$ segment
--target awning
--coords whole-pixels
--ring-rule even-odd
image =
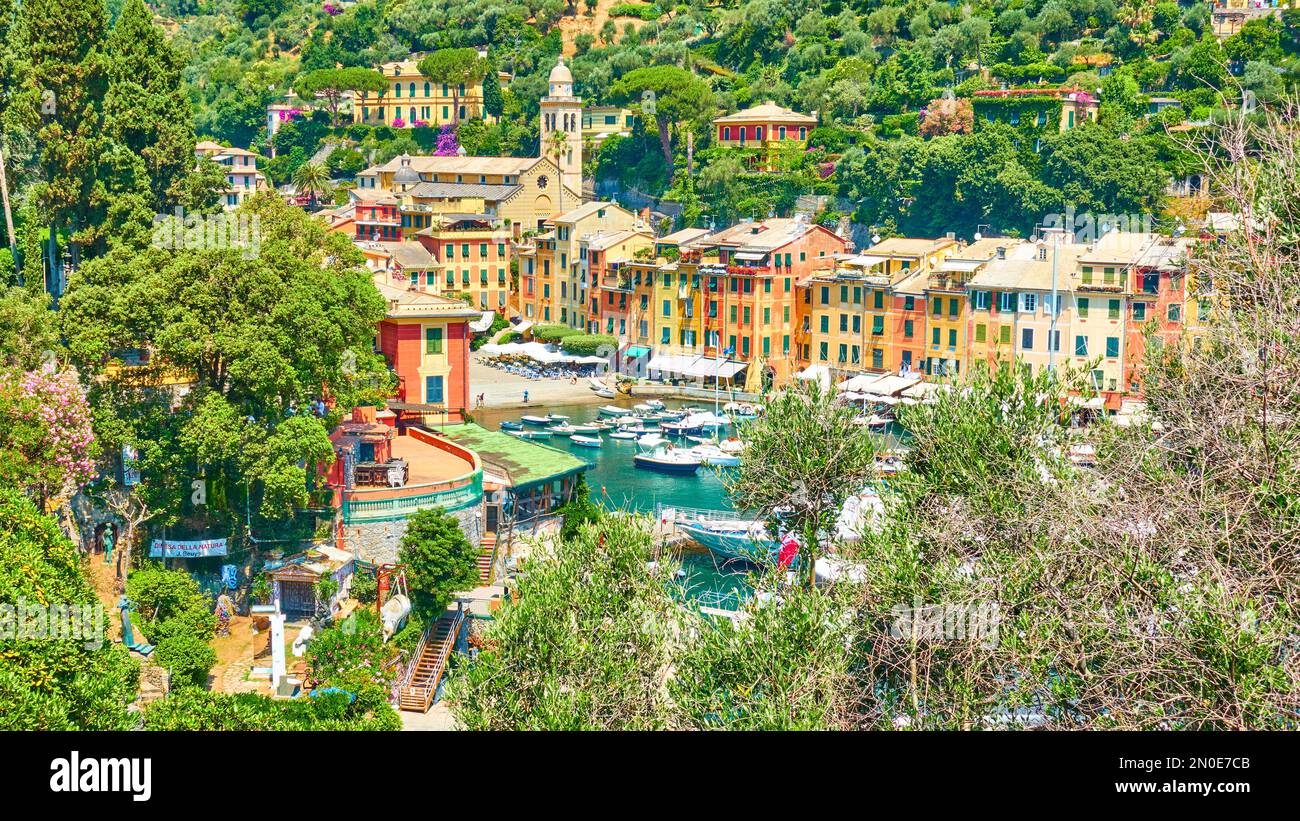
[[[862,254],[846,260],[846,264],[852,266],[871,267],[882,262],[888,261],[891,257],[867,254]]]
[[[624,353],[625,357],[635,359],[640,358],[650,353],[652,349],[645,346],[630,346]]]
[[[725,359],[701,356],[688,365],[682,374],[693,377],[713,377],[725,379],[730,379],[746,367],[747,363],[736,362]]]
[[[816,381],[824,390],[830,387],[832,380],[829,367],[822,365],[811,365],[795,374],[795,379],[807,381]]]
[[[484,311],[480,318],[469,323],[469,327],[472,332],[481,333],[489,330],[495,318],[495,311]]]
[[[530,320],[525,320],[516,325],[512,329],[513,331],[522,334],[531,328],[535,324]]]
[[[743,252],[738,252],[733,256],[737,259],[749,261],[760,261],[766,257],[767,253]]]
[[[647,365],[648,371],[658,371],[666,373],[681,374],[685,373],[685,369],[696,359],[695,355],[658,354],[651,358]]]
[[[970,260],[948,259],[943,262],[936,270],[939,272],[945,272],[968,273],[976,271],[980,267],[985,264],[985,261],[977,260]]]

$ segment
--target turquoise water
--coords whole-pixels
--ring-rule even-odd
[[[638,450],[636,441],[611,439],[603,435],[604,445],[599,449],[582,447],[563,437],[552,437],[540,442],[572,453],[592,465],[585,475],[593,500],[608,508],[654,513],[658,504],[668,507],[687,507],[721,510],[733,509],[724,487],[720,470],[702,465],[695,475],[668,475],[636,468],[632,457]],[[569,405],[530,409],[527,414],[543,415],[553,413],[570,416],[570,424],[581,424],[599,418],[598,405]],[[476,421],[489,429],[498,429],[501,421],[517,421],[526,412],[516,409],[504,410],[481,410],[474,414]],[[712,411],[711,403],[668,401],[664,403],[669,407],[692,406]],[[607,403],[631,408],[636,402],[621,398]]]
[[[632,458],[638,449],[635,441],[612,440],[602,434],[604,444],[598,449],[574,445],[566,437],[552,437],[539,443],[567,450],[592,465],[585,475],[593,500],[609,509],[630,510],[654,514],[657,505],[722,510],[734,509],[726,493],[720,469],[702,466],[695,475],[668,475],[635,468]],[[680,580],[688,595],[704,606],[732,609],[751,591],[746,578],[753,568],[745,562],[716,556],[704,548],[687,548],[680,555],[683,573]],[[598,405],[567,405],[528,409],[527,414],[555,413],[569,416],[571,425],[599,419]],[[499,429],[501,420],[518,421],[525,412],[518,409],[480,410],[474,414],[476,422],[490,429]],[[693,406],[712,411],[712,403],[665,400],[667,407]],[[620,398],[600,403],[630,407],[637,402]]]

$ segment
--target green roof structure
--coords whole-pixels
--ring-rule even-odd
[[[487,463],[486,467],[490,472],[491,466],[498,466],[506,471],[512,488],[516,493],[536,485],[557,480],[586,470],[591,466],[588,462],[570,453],[545,445],[524,440],[499,431],[491,431],[473,423],[437,425],[429,429],[475,452]]]

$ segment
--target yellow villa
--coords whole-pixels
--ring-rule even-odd
[[[426,77],[418,71],[419,59],[414,56],[410,59],[385,63],[378,69],[388,81],[388,87],[384,91],[376,93],[363,92],[353,103],[353,122],[407,128],[423,125],[437,126],[459,120],[490,119],[484,112],[482,82],[454,87],[434,77]],[[501,75],[505,80],[509,75]],[[454,108],[459,104],[459,112]]]

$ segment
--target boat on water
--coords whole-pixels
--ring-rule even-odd
[[[662,446],[668,444],[668,440],[657,432],[651,432],[637,437],[638,445],[647,450],[652,450]]]
[[[551,431],[541,430],[520,430],[518,431],[506,431],[511,435],[515,436],[522,439],[531,440],[540,440],[549,439],[551,435]]]
[[[770,562],[779,551],[779,543],[772,539],[762,521],[739,520],[708,520],[680,524],[679,528],[692,539],[712,552],[729,558],[740,559],[758,564]]]
[[[586,447],[599,448],[602,444],[602,440],[598,437],[592,437],[580,435],[572,435],[569,440],[575,444]]]
[[[652,410],[659,411],[665,409],[665,404],[661,400],[655,399],[648,399],[643,404]]]
[[[703,444],[690,448],[688,452],[698,457],[703,464],[716,467],[736,467],[740,465],[740,455],[733,453],[728,453],[717,446],[712,444]]]
[[[502,421],[500,424],[500,429],[507,431],[517,431],[522,430],[523,426],[522,423],[513,421]]]
[[[687,451],[664,446],[659,446],[647,452],[635,454],[633,458],[636,467],[657,472],[671,474],[694,474],[702,463],[698,457],[692,455]]]
[[[522,422],[527,425],[538,426],[547,426],[553,421],[547,417],[530,415],[526,415],[520,418]]]
[[[638,438],[638,434],[627,430],[619,430],[608,433],[608,435],[611,439],[627,441],[633,441]]]
[[[589,436],[598,434],[603,431],[607,430],[607,426],[602,424],[579,424],[577,425],[570,425],[573,434]]]
[[[628,415],[628,409],[619,406],[611,405],[606,405],[598,408],[597,410],[600,416],[621,417]]]
[[[545,417],[553,422],[565,422],[569,421],[570,417],[566,415],[556,414],[552,413],[548,413]]]
[[[553,425],[547,429],[552,435],[563,437],[570,437],[579,432],[574,426],[566,424]]]

